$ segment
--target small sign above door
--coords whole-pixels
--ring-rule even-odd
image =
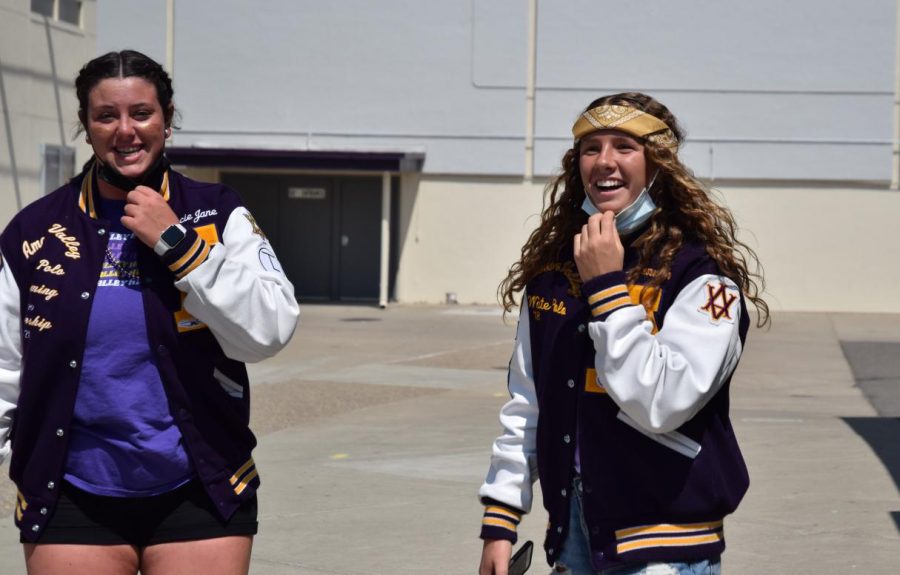
[[[288,190],[288,198],[291,199],[316,200],[322,200],[327,198],[327,190],[323,188],[290,187]]]

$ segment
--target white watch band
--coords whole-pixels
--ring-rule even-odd
[[[155,253],[159,256],[165,255],[173,246],[168,245],[161,236],[160,238],[153,248]],[[179,223],[169,227],[177,227],[185,234],[187,233],[187,229]]]

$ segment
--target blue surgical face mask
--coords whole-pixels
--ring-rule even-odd
[[[616,228],[620,235],[626,235],[636,230],[648,220],[656,210],[656,206],[649,193],[650,188],[652,187],[658,174],[658,169],[649,182],[642,190],[636,199],[630,204],[624,208],[615,216]],[[591,200],[588,194],[586,194],[581,208],[590,216],[600,212]]]

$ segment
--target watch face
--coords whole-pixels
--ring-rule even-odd
[[[183,238],[186,234],[178,227],[173,225],[168,228],[162,233],[161,238],[170,248],[176,246]]]

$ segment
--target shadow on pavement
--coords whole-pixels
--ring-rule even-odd
[[[900,343],[892,342],[840,341],[841,348],[850,367],[857,385],[881,417],[900,417]]]
[[[900,440],[900,418],[888,417],[846,417],[842,420],[855,432],[868,443],[870,447],[879,458],[890,474],[896,486],[900,489]],[[899,532],[900,530],[900,511],[893,511],[891,515]]]

